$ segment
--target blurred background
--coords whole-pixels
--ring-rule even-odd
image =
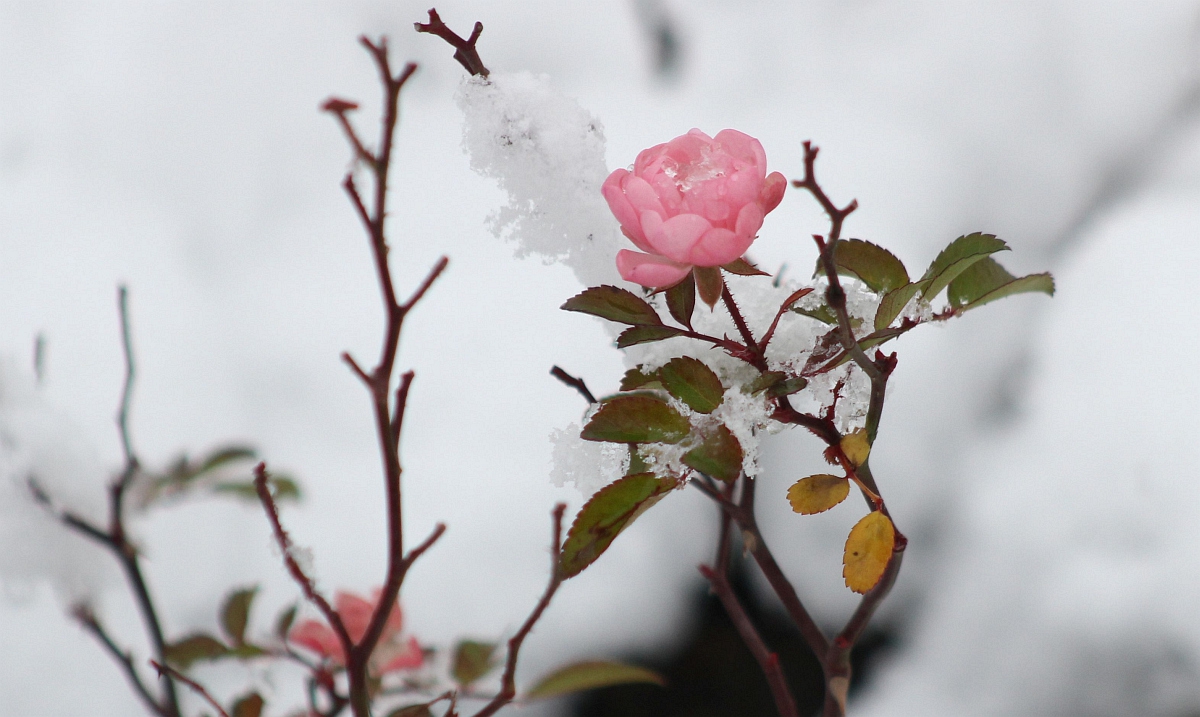
[[[1193,2],[840,2],[613,0],[579,3],[491,1],[440,5],[442,18],[461,33],[482,20],[481,55],[492,70],[543,73],[603,123],[610,168],[629,165],[638,151],[689,130],[736,128],[761,139],[772,168],[799,177],[805,138],[822,146],[818,172],[834,199],[860,201],[846,233],[888,246],[916,272],[956,235],[995,232],[1015,249],[1000,260],[1015,274],[1053,270],[1057,297],[1022,296],[905,337],[873,463],[898,524],[911,538],[904,571],[870,638],[851,712],[862,715],[1200,715],[1200,497],[1197,341],[1200,203],[1200,6]],[[139,370],[131,427],[143,461],[155,466],[232,441],[253,443],[272,466],[300,479],[307,496],[283,515],[298,543],[313,548],[321,586],[367,592],[384,576],[382,490],[366,394],[338,359],[341,350],[372,356],[382,322],[367,245],[339,185],[351,157],[335,124],[316,109],[331,94],[362,100],[361,127],[372,132],[379,90],[359,33],[390,35],[394,58],[422,64],[404,94],[391,227],[400,286],[412,287],[443,252],[451,267],[407,324],[399,364],[417,371],[404,438],[408,539],[417,541],[441,520],[451,529],[410,575],[402,596],[408,628],[424,642],[447,645],[460,636],[497,640],[518,628],[545,583],[550,506],[583,503],[578,491],[549,484],[550,432],[580,418],[582,401],[547,375],[554,363],[608,392],[624,369],[598,322],[556,310],[581,287],[564,267],[517,259],[484,225],[505,195],[469,170],[455,98],[463,73],[442,41],[412,32],[427,3],[24,2],[0,0],[0,412],[7,444],[39,446],[48,485],[80,511],[101,514],[106,477],[122,465],[114,419],[123,375],[115,294],[127,282]],[[566,584],[522,653],[525,682],[569,659],[597,656],[639,660],[668,671],[676,688],[763,687],[738,664],[695,568],[711,554],[717,515],[698,492],[680,492],[643,517],[588,573]],[[0,488],[0,703],[10,715],[140,714],[118,668],[64,612],[83,597],[143,656],[146,648],[122,581],[105,553],[41,524],[14,484]],[[134,525],[169,635],[213,628],[219,600],[231,587],[262,585],[250,631],[268,631],[275,611],[296,599],[258,508],[212,499],[158,511]],[[790,433],[767,444],[759,521],[800,593],[824,625],[839,625],[856,604],[840,578],[841,545],[858,507],[802,519],[782,499],[788,484],[820,466],[816,442]],[[760,265],[805,274],[815,256],[808,236],[826,227],[815,204],[796,192],[770,217],[754,250]],[[542,705],[527,714],[770,714],[758,703],[610,691],[580,702]],[[278,711],[301,702],[294,676],[225,664],[196,672],[221,695],[256,683]],[[794,637],[751,570],[741,584],[784,655]],[[36,336],[44,336],[41,388],[30,388]],[[807,680],[798,651],[794,679]]]

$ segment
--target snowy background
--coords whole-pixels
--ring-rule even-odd
[[[912,539],[901,580],[880,619],[898,624],[905,642],[853,710],[863,715],[1190,715],[1200,711],[1200,484],[1192,455],[1200,441],[1195,364],[1200,211],[1200,7],[1193,3],[587,2],[540,1],[445,4],[441,16],[457,30],[483,20],[482,56],[492,70],[538,72],[602,123],[610,169],[689,128],[737,128],[761,139],[772,169],[799,176],[804,138],[823,147],[818,172],[836,200],[860,200],[846,233],[886,244],[918,272],[949,239],[977,229],[998,234],[1015,249],[1001,260],[1015,273],[1054,270],[1058,297],[1019,297],[906,337],[873,464],[900,526]],[[334,123],[315,109],[330,94],[362,100],[361,127],[372,130],[378,90],[358,33],[392,35],[395,58],[423,65],[404,93],[392,231],[401,286],[412,286],[442,252],[451,268],[407,325],[400,363],[417,371],[404,440],[409,540],[445,519],[451,530],[412,573],[403,596],[409,627],[427,643],[502,636],[519,625],[545,582],[549,507],[559,499],[579,507],[579,492],[550,485],[550,432],[580,419],[581,400],[547,375],[555,362],[605,392],[624,368],[599,322],[555,308],[581,287],[568,269],[520,259],[488,230],[487,217],[507,199],[462,153],[461,71],[441,41],[411,32],[428,3],[33,3],[0,1],[0,319],[0,423],[18,465],[35,465],[52,491],[84,512],[101,512],[104,480],[121,462],[113,421],[122,375],[114,286],[128,282],[140,372],[133,418],[136,446],[148,464],[244,439],[307,487],[306,503],[284,514],[299,543],[314,547],[321,585],[367,591],[383,577],[382,494],[365,393],[336,357],[343,350],[374,356],[381,322],[366,243],[338,185],[350,156]],[[65,601],[89,595],[117,634],[140,634],[118,575],[101,551],[43,525],[7,482],[0,489],[0,704],[12,715],[138,714],[117,667],[63,612]],[[570,657],[614,655],[667,643],[684,628],[684,596],[711,550],[715,514],[697,492],[681,492],[644,517],[591,571],[565,585],[523,655],[527,679]],[[159,512],[136,526],[169,635],[212,628],[220,596],[232,586],[263,584],[252,628],[267,632],[275,610],[294,599],[258,509],[212,500]],[[797,434],[768,444],[760,503],[764,531],[822,622],[839,623],[854,604],[840,579],[840,546],[859,506],[801,519],[782,500],[787,485],[816,466],[815,442]],[[808,235],[825,227],[811,201],[791,192],[765,225],[753,254],[762,265],[804,273],[814,259]],[[224,665],[198,673],[221,691],[256,681],[292,702],[289,678]],[[652,27],[663,12],[681,41],[677,68],[657,73]],[[31,358],[36,334],[46,336],[45,385],[32,389]]]

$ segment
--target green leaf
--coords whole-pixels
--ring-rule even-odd
[[[1037,274],[1016,278],[994,260],[989,257],[979,261],[960,274],[949,286],[947,294],[950,304],[956,308],[961,307],[968,310],[995,300],[1019,293],[1040,292],[1053,296],[1055,283],[1049,274]]]
[[[493,643],[488,643],[469,640],[462,640],[455,646],[452,665],[452,676],[462,687],[467,687],[491,671],[497,663],[493,658],[497,645]]]
[[[631,292],[614,286],[605,285],[587,289],[564,303],[560,308],[567,311],[573,311],[593,315],[616,322],[634,325],[661,325],[661,319],[651,306]]]
[[[241,480],[239,481],[228,481],[215,484],[212,488],[214,493],[231,495],[229,496],[253,502],[259,500],[253,480]],[[293,479],[285,476],[272,474],[268,478],[268,484],[274,497],[277,502],[292,501],[298,501],[301,495],[298,485]]]
[[[935,258],[921,280],[930,282],[922,291],[922,297],[928,300],[933,298],[960,274],[976,262],[993,253],[1009,249],[1005,243],[993,235],[978,233],[958,237]]]
[[[781,371],[765,371],[744,387],[745,392],[754,395],[762,392],[782,382],[787,379],[787,374]]]
[[[241,645],[245,642],[244,635],[248,621],[249,611],[258,589],[255,585],[254,587],[238,590],[229,594],[221,610],[220,615],[222,627],[233,645]]]
[[[699,295],[702,301],[712,309],[721,298],[724,286],[723,280],[719,269],[714,267],[694,267],[693,272],[696,282]]]
[[[796,393],[803,389],[808,385],[808,381],[803,377],[792,377],[771,386],[767,391],[768,395],[775,397],[780,397]]]
[[[882,294],[910,283],[906,268],[901,261],[887,250],[872,243],[857,239],[839,240],[835,247],[835,262],[839,274],[846,274],[856,277],[869,287],[873,292]],[[818,259],[816,275],[824,273],[822,262]]]
[[[666,304],[671,315],[676,321],[690,329],[692,328],[691,321],[695,306],[696,296],[696,288],[694,276],[690,271],[684,279],[666,290],[665,295]]]
[[[430,703],[423,703],[405,706],[398,708],[388,713],[387,717],[432,717],[432,713],[430,709]]]
[[[253,644],[245,643],[229,651],[226,656],[242,660],[251,659],[268,654],[266,650]]]
[[[294,604],[281,612],[277,618],[275,626],[275,634],[281,640],[286,640],[287,635],[295,619],[299,605]]]
[[[733,261],[721,266],[721,268],[730,273],[745,276],[770,276],[770,274],[761,270],[747,260],[743,256]]]
[[[723,423],[714,432],[705,436],[702,443],[688,451],[681,459],[684,464],[700,472],[725,482],[731,482],[737,479],[741,472],[744,454],[741,446],[737,439]]]
[[[623,477],[597,492],[581,509],[569,531],[562,547],[559,566],[562,578],[567,579],[580,573],[600,556],[618,535],[646,510],[659,501],[668,492],[677,486],[677,481],[670,478],[660,478],[651,473],[641,473]]]
[[[683,333],[681,329],[662,325],[639,325],[625,329],[618,337],[616,344],[618,348],[624,348],[638,344],[658,341],[678,336]]]
[[[593,441],[628,443],[658,442],[672,444],[680,442],[690,432],[690,424],[686,418],[660,398],[649,395],[629,395],[616,397],[605,402],[582,430],[580,438]]]
[[[164,658],[175,667],[185,671],[195,662],[201,660],[214,660],[225,656],[228,652],[228,648],[223,644],[211,636],[203,633],[197,633],[188,636],[178,641],[164,645]]]
[[[200,475],[234,462],[245,461],[252,461],[257,459],[257,452],[252,448],[245,446],[228,446],[211,451],[194,474]]]
[[[916,293],[927,284],[923,281],[921,282],[911,283],[888,292],[882,299],[878,307],[874,320],[874,328],[878,331],[889,326],[898,316]]]
[[[661,387],[657,370],[648,374],[643,372],[643,366],[638,366],[626,371],[620,383],[620,390],[624,391],[628,391],[646,387],[653,388]]]
[[[666,680],[660,675],[648,669],[610,661],[587,661],[569,665],[541,678],[524,696],[525,701],[556,697],[596,688],[621,684],[644,683],[665,686]]]
[[[694,358],[685,356],[673,359],[662,367],[659,372],[660,380],[669,393],[699,413],[709,414],[722,403],[724,395],[724,387],[715,373],[704,363]]]
[[[824,304],[815,309],[792,308],[791,311],[820,321],[828,325],[832,325],[837,323],[837,317],[833,310],[828,306]]]
[[[641,454],[638,444],[629,444],[630,461],[629,466],[626,471],[626,475],[649,472],[651,468],[645,459]]]
[[[235,703],[230,711],[230,717],[259,717],[265,704],[264,700],[258,693],[254,692],[240,699]]]

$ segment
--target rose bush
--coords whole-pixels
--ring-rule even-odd
[[[713,138],[694,128],[685,135],[640,152],[631,171],[617,168],[605,181],[601,191],[624,233],[641,251],[620,250],[615,261],[622,278],[647,287],[662,288],[677,284],[695,267],[718,267],[740,258],[753,242],[766,214],[780,204],[788,181],[779,171],[767,175],[765,154],[760,141],[736,130],[724,129]]]
[[[418,642],[412,636],[406,640],[402,639],[403,618],[400,606],[396,604],[389,615],[378,644],[370,660],[371,673],[378,676],[391,672],[419,668],[424,664],[424,655]],[[294,627],[288,634],[289,641],[313,652],[336,666],[345,666],[345,654],[334,630],[324,623],[316,620],[305,620]],[[362,639],[366,632],[379,597],[377,589],[371,601],[352,593],[340,592],[335,596],[335,609],[342,619],[350,638],[357,644]]]

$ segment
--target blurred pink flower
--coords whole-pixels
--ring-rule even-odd
[[[417,668],[423,665],[424,656],[419,644],[414,637],[402,638],[403,619],[400,607],[396,604],[389,615],[378,643],[371,657],[370,666],[372,674],[378,676],[390,672]],[[303,647],[340,666],[345,665],[345,654],[335,632],[323,622],[315,620],[306,620],[292,628],[288,635],[289,641]],[[335,608],[342,620],[351,639],[357,644],[365,635],[380,595],[380,590],[375,590],[371,601],[350,593],[340,592],[335,595]]]
[[[724,265],[742,256],[755,238],[765,216],[781,202],[787,183],[781,172],[766,173],[766,157],[760,141],[735,130],[724,129],[713,138],[694,128],[685,135],[640,152],[631,172],[623,168],[610,173],[601,190],[624,233],[641,251],[620,250],[615,261],[623,279],[648,287],[663,288],[681,281],[694,266],[713,267]]]

